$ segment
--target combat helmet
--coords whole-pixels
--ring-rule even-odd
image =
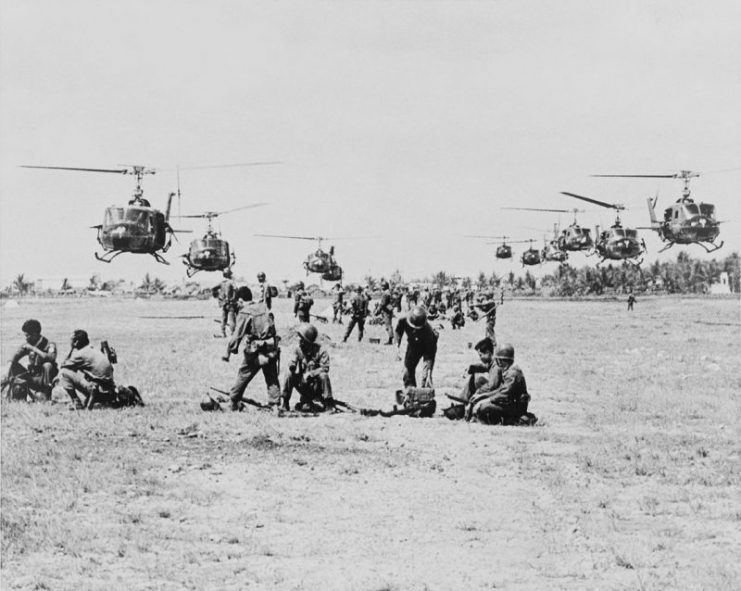
[[[505,360],[514,361],[515,351],[514,346],[508,343],[502,343],[497,349],[495,355],[495,359],[500,359]]]
[[[219,403],[208,394],[205,394],[201,400],[200,404],[201,410],[208,412],[211,411],[221,410]]]
[[[427,312],[423,306],[415,306],[409,313],[407,317],[407,321],[412,328],[419,329],[423,327],[427,319]]]
[[[316,342],[318,335],[318,330],[312,325],[308,323],[303,323],[297,328],[297,332],[300,338],[308,343],[312,344]]]

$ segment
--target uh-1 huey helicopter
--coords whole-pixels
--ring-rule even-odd
[[[155,174],[156,170],[139,165],[129,165],[124,168],[112,169],[22,165],[26,168],[112,173],[136,176],[136,186],[133,196],[126,207],[112,206],[105,208],[103,224],[91,227],[98,230],[97,240],[105,252],[101,255],[95,252],[95,257],[102,262],[110,263],[114,258],[123,253],[150,254],[161,264],[170,264],[160,255],[169,249],[174,233],[182,231],[172,229],[169,223],[170,208],[175,193],[169,193],[166,209],[164,213],[152,207],[147,199],[143,197],[142,181],[145,174]]]
[[[682,179],[684,184],[682,195],[677,201],[664,210],[663,220],[659,221],[656,216],[655,209],[658,196],[647,199],[651,222],[651,226],[640,229],[650,229],[657,232],[662,242],[669,242],[658,252],[662,252],[677,244],[696,244],[705,249],[708,253],[716,251],[723,246],[724,242],[714,243],[720,232],[719,224],[722,223],[716,219],[714,204],[700,202],[698,205],[690,196],[691,192],[689,186],[690,178],[699,177],[699,173],[687,170],[682,170],[676,173],[665,175],[600,174],[591,176],[597,177],[620,178],[665,178]],[[711,247],[705,246],[707,242]]]
[[[595,230],[596,237],[594,250],[601,258],[600,263],[607,259],[612,260],[631,260],[642,256],[646,251],[646,246],[643,238],[639,240],[636,229],[623,227],[618,213],[626,208],[621,204],[611,204],[587,197],[568,192],[562,192],[562,194],[594,204],[599,206],[616,210],[616,219],[611,227],[600,232],[598,225]],[[641,265],[642,259],[633,264]]]
[[[532,266],[537,265],[542,263],[541,251],[540,251],[532,246],[533,240],[529,240],[530,246],[527,250],[523,251],[521,258],[521,262],[523,266]]]
[[[317,241],[317,249],[309,253],[303,264],[306,274],[313,273],[317,273],[321,275],[322,280],[331,281],[341,281],[343,276],[343,271],[334,257],[334,246],[330,246],[329,252],[322,250],[321,245],[322,241],[329,240],[331,238],[264,234],[255,234],[255,236],[277,238]]]
[[[225,239],[221,238],[221,233],[213,229],[213,219],[219,216],[237,211],[258,207],[266,205],[266,203],[256,203],[222,211],[209,211],[197,214],[174,216],[180,218],[194,218],[207,219],[207,230],[202,238],[191,241],[188,253],[181,255],[187,268],[186,273],[189,278],[199,271],[230,271],[236,259],[235,253]]]
[[[563,213],[574,213],[574,221],[568,226],[561,231],[557,238],[557,249],[563,251],[570,251],[574,252],[579,251],[587,251],[591,249],[594,243],[590,233],[590,229],[580,226],[577,221],[576,214],[584,211],[577,209],[566,210],[562,209],[534,208],[506,207],[501,209],[528,211],[537,211]]]
[[[559,232],[557,223],[554,223],[553,238],[550,240],[544,237],[544,246],[541,252],[541,257],[543,261],[550,262],[557,262],[562,263],[567,261],[569,256],[568,252],[560,249],[558,243]]]
[[[511,259],[513,254],[510,244],[528,242],[527,240],[510,241],[508,245],[506,241],[509,237],[507,236],[499,236],[477,235],[464,235],[464,237],[471,238],[480,238],[491,239],[501,241],[501,243],[497,242],[490,242],[486,244],[499,244],[495,252],[496,259]]]

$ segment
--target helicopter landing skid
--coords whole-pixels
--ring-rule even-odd
[[[658,251],[656,252],[659,253],[666,251],[674,245],[674,242],[671,242]]]
[[[163,264],[167,265],[171,264],[160,255],[156,252],[151,252],[148,254],[150,254],[154,257],[157,262]]]
[[[95,252],[94,255],[96,259],[102,262],[109,263],[115,258],[124,252],[119,250],[117,251],[106,251],[102,256]]]
[[[695,243],[697,244],[705,249],[707,253],[711,253],[714,252],[719,249],[724,245],[724,241],[721,241],[721,243],[717,245],[713,243],[711,243],[713,247],[714,248],[709,248],[704,244],[703,243],[699,241]]]

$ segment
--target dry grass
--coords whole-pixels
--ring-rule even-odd
[[[141,388],[147,408],[74,414],[59,406],[2,404],[2,589],[463,589],[736,589],[741,576],[737,558],[741,553],[741,447],[739,434],[741,371],[738,300],[642,299],[631,316],[620,302],[508,301],[499,316],[499,338],[513,341],[533,395],[532,410],[542,419],[536,428],[493,428],[434,420],[366,418],[350,415],[285,420],[261,413],[202,413],[197,405],[208,384],[228,389],[238,366],[218,361],[225,341],[213,339],[215,310],[213,302],[39,301],[3,312],[2,351],[5,360],[20,339],[19,325],[27,317],[38,317],[63,351],[72,328],[87,328],[95,341],[106,337],[119,351],[118,382]],[[331,348],[335,394],[350,403],[388,408],[401,375],[392,348],[352,343]],[[473,355],[465,343],[476,340],[484,327],[469,324],[462,332],[443,330],[436,372],[437,390],[457,391],[461,373]],[[206,320],[155,320],[138,316],[203,314]],[[280,302],[278,322],[284,334],[291,324],[287,302]],[[262,400],[265,387],[258,376],[248,393]],[[335,344],[343,327],[321,325]],[[381,336],[382,327],[370,327],[371,336]]]

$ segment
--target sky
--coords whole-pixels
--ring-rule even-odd
[[[306,279],[301,264],[314,243],[254,237],[258,233],[330,237],[348,281],[400,271],[405,278],[420,278],[440,270],[459,275],[523,273],[519,261],[497,261],[491,244],[464,235],[502,235],[541,242],[553,223],[569,224],[573,215],[507,210],[503,207],[575,208],[581,225],[610,225],[614,212],[564,197],[563,190],[626,206],[624,225],[649,225],[646,197],[658,197],[659,211],[680,196],[679,180],[593,178],[600,173],[670,174],[686,168],[702,174],[691,181],[694,199],[716,204],[726,246],[710,256],[698,247],[684,247],[697,258],[721,258],[741,248],[741,4],[735,0],[702,2],[675,0],[332,1],[142,0],[103,2],[97,0],[0,0],[0,285],[24,272],[27,278],[100,276],[138,281],[147,273],[174,284],[186,277],[180,256],[206,228],[200,220],[172,220],[174,227],[188,230],[165,256],[172,265],[159,265],[150,256],[124,254],[108,265],[95,261],[95,229],[107,206],[127,203],[135,186],[130,175],[24,169],[19,164],[103,168],[139,163],[158,171],[144,180],[145,197],[162,209],[180,174],[181,202],[173,208],[185,215],[267,201],[267,206],[221,216],[216,224],[237,254],[235,275],[250,278],[263,269],[271,281]],[[278,160],[271,166],[189,169],[195,167]],[[651,262],[662,245],[655,233],[644,232]],[[576,253],[569,262],[577,266],[596,261]],[[196,274],[203,284],[217,283],[220,275]],[[659,256],[675,258],[678,246]],[[535,272],[552,272],[553,263]]]

